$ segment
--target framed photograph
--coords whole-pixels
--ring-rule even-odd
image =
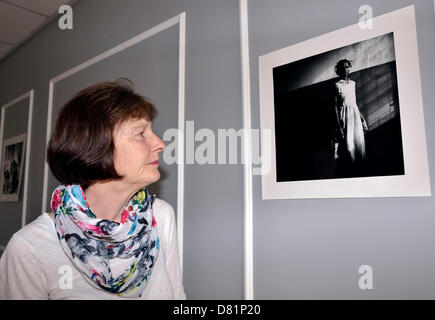
[[[0,201],[6,201],[15,202],[19,201],[19,196],[22,182],[23,170],[23,166],[25,157],[26,143],[26,134],[22,134],[8,139],[4,141],[1,160],[0,195]]]
[[[385,197],[431,196],[426,146],[418,57],[414,7],[411,6],[374,18],[370,28],[357,24],[269,53],[259,58],[261,128],[272,131],[271,142],[262,137],[262,153],[271,150],[271,169],[262,176],[262,199],[309,198]]]

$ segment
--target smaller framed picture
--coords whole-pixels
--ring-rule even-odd
[[[15,202],[19,201],[19,197],[22,181],[23,166],[25,158],[26,142],[26,134],[23,134],[4,140],[1,161],[0,191],[0,201],[7,202]]]

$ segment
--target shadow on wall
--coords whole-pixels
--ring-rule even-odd
[[[274,83],[275,90],[282,92],[294,90],[299,88],[329,80],[337,76],[334,69],[335,64],[341,59],[345,58],[352,61],[352,72],[356,72],[365,69],[395,61],[394,38],[392,33],[388,33],[377,37],[356,43],[302,59],[277,68],[277,72],[281,74],[291,75],[293,77],[288,81],[283,81],[278,83]]]

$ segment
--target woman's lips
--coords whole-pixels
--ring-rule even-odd
[[[156,160],[156,161],[149,163],[151,165],[158,165],[159,160]]]

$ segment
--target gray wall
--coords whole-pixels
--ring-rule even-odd
[[[433,197],[416,198],[346,199],[335,199],[261,200],[261,177],[254,176],[254,287],[256,299],[370,299],[435,298],[435,202]],[[435,177],[433,168],[435,147],[434,134],[435,120],[434,90],[435,22],[432,0],[422,1],[388,0],[380,1],[337,0],[321,1],[249,0],[249,17],[252,101],[252,127],[259,127],[258,56],[357,23],[360,17],[358,9],[362,4],[372,5],[375,17],[415,3],[421,77],[430,174],[433,187]],[[361,290],[358,286],[358,267],[367,264],[373,267],[373,290]]]
[[[255,299],[318,298],[435,298],[435,232],[434,202],[432,198],[328,199],[261,201],[261,177],[254,175],[254,279]],[[177,1],[111,0],[81,0],[74,7],[74,31],[60,31],[55,20],[0,64],[0,105],[34,88],[35,96],[30,167],[27,223],[41,214],[41,205],[49,79],[169,18],[186,10],[186,120],[195,120],[195,129],[210,128],[216,133],[218,128],[242,128],[242,104],[240,68],[239,5],[237,0],[181,0]],[[243,173],[241,165],[194,165],[185,165],[184,282],[187,296],[191,299],[243,299]],[[277,1],[249,0],[249,18],[253,128],[259,128],[258,79],[258,56],[275,50],[359,22],[358,7],[369,3],[378,15],[409,5],[412,1],[394,0],[363,2],[354,0],[342,1]],[[434,91],[435,21],[431,0],[420,0],[416,3],[417,25],[429,162],[434,162]],[[9,208],[0,203],[0,244],[5,244],[18,227],[21,218],[19,208]],[[363,291],[358,288],[358,266],[369,263],[374,269],[374,291]],[[159,130],[174,123],[177,115],[158,103],[163,121]],[[70,87],[62,82],[62,99],[66,99],[71,90],[79,87],[80,79],[71,79]],[[145,92],[150,83],[138,76],[136,86]],[[164,91],[154,87],[151,93],[165,98]],[[103,69],[97,72],[101,76],[114,77],[113,70],[107,73]],[[135,64],[133,59],[125,68],[133,73]],[[170,76],[165,82],[172,89]],[[90,72],[84,82],[93,78]],[[168,103],[173,103],[172,93]]]

